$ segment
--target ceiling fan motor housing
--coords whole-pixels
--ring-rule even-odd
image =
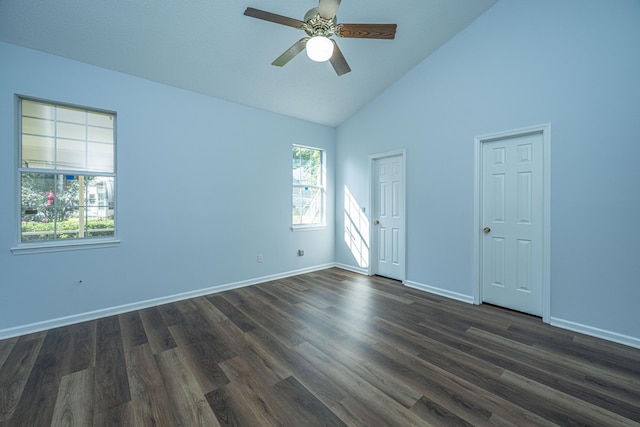
[[[322,18],[318,13],[318,8],[312,8],[305,14],[304,19],[305,23],[304,24],[303,29],[310,37],[319,36],[329,37],[337,33],[336,17],[335,16],[331,19]]]

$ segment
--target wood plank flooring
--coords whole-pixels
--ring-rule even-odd
[[[407,288],[392,280],[363,276],[336,268],[312,273],[0,341],[0,426],[337,426],[554,426],[640,426],[640,351],[542,324],[540,319],[490,306],[473,306]]]

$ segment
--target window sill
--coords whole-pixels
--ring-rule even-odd
[[[71,242],[58,242],[48,243],[42,242],[30,244],[20,244],[17,246],[10,249],[13,255],[18,255],[67,251],[77,250],[94,249],[119,246],[120,242],[118,239],[102,239],[98,240],[77,241]]]
[[[327,228],[326,225],[296,225],[291,227],[291,230],[295,232],[296,231],[305,231],[322,230]]]

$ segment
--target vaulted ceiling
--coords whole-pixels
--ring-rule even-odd
[[[18,0],[0,0],[0,40],[238,103],[330,126],[337,126],[468,25],[498,0],[343,0],[337,14],[338,23],[394,23],[398,25],[395,40],[358,39],[334,37],[351,68],[351,72],[339,77],[328,62],[314,63],[301,53],[283,67],[273,67],[270,63],[305,34],[301,30],[245,16],[244,9],[251,7],[302,20],[307,10],[317,6],[317,0],[188,0]]]

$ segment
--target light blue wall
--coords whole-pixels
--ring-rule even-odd
[[[501,0],[469,27],[337,129],[336,190],[341,191],[346,185],[362,206],[368,207],[368,155],[406,148],[407,158],[407,280],[467,296],[473,296],[474,136],[551,123],[551,316],[555,322],[592,332],[605,331],[607,335],[640,340],[640,162],[640,3],[636,0],[535,0]],[[343,241],[344,218],[338,214],[336,225],[336,261],[356,267],[355,261]],[[337,213],[343,209],[342,198],[337,194]]]
[[[552,318],[567,325],[640,341],[640,248],[640,137],[640,3],[635,0],[533,1],[501,0],[477,21],[336,130],[218,100],[0,42],[0,212],[0,310],[0,334],[14,328],[211,287],[277,275],[331,263],[358,266],[343,241],[343,190],[345,186],[369,213],[368,155],[407,149],[407,280],[463,295],[473,295],[473,240],[474,136],[551,122],[551,257]],[[9,250],[16,242],[14,97],[14,93],[118,111],[119,248],[13,256]],[[335,240],[332,214],[325,231],[292,233],[289,228],[291,144],[301,142],[329,150],[329,213],[333,212],[333,187],[336,191]],[[265,262],[257,265],[256,254],[264,254]],[[298,248],[306,249],[305,257],[295,255]]]
[[[333,213],[333,190],[335,129],[238,105],[0,42],[0,215],[3,225],[0,230],[0,334],[9,329],[216,286],[245,281],[317,267],[334,261],[334,226],[332,214],[325,231],[291,232],[291,145],[299,143],[326,149],[328,157],[328,210]],[[16,245],[15,148],[14,93],[108,110],[117,111],[118,232],[121,242],[120,247],[44,254],[12,255],[10,248]],[[305,250],[304,258],[296,256],[299,247]],[[264,263],[256,263],[258,253],[264,256]],[[83,285],[74,284],[80,278]]]

